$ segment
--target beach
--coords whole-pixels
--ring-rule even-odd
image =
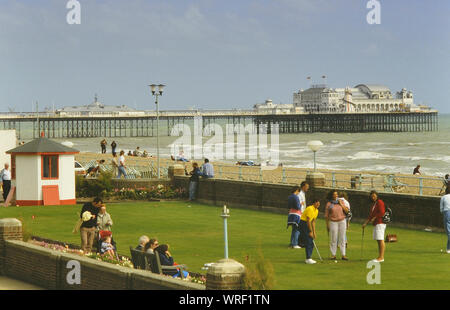
[[[442,178],[438,178],[434,176],[421,175],[421,177],[406,174],[396,173],[392,174],[375,171],[335,170],[331,169],[317,169],[325,175],[325,186],[341,189],[352,189],[352,177],[354,181],[353,185],[355,189],[369,190],[373,188],[379,191],[390,190],[398,193],[419,194],[419,190],[420,182],[422,182],[422,195],[438,195],[443,185]],[[241,166],[227,162],[217,161],[211,161],[214,167],[215,173],[215,178],[228,179],[232,179],[246,181],[289,184],[297,185],[304,181],[308,172],[314,170],[310,168],[288,167],[269,167],[272,169],[263,169],[259,166]],[[129,156],[125,156],[126,160],[126,166],[141,171],[147,171],[151,169],[155,171],[157,163],[156,157],[148,158]],[[105,159],[105,165],[111,165],[112,155],[88,152],[81,152],[74,157],[83,165],[96,160]],[[188,172],[192,170],[192,163],[197,162],[201,167],[202,161],[198,160],[188,162],[174,161],[166,157],[160,159],[160,166],[163,172],[171,165],[177,164],[185,166]],[[389,175],[393,175],[398,184],[396,187],[394,182],[389,182]],[[388,183],[392,185],[387,187]]]

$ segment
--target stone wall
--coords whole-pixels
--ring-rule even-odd
[[[230,207],[269,211],[287,215],[287,201],[292,185],[251,182],[221,179],[200,179],[197,196],[200,202],[221,206],[225,204]],[[433,227],[441,229],[443,221],[442,216],[439,211],[439,205],[440,197],[432,196],[423,196],[395,193],[379,193],[379,197],[393,210],[394,217],[392,225],[414,228]],[[369,192],[355,189],[344,189],[348,194],[354,221],[360,221],[368,217],[369,209],[372,205],[369,199]],[[306,196],[308,205],[315,196],[321,200],[320,210],[323,214],[327,193],[332,189],[324,187],[316,187],[309,190]],[[173,181],[175,186],[188,188],[189,178],[184,176],[175,176]]]
[[[120,289],[161,290],[173,289],[178,290],[204,290],[206,286],[152,273],[148,271],[134,269],[120,266],[69,253],[64,253],[21,241],[13,240],[5,240],[4,257],[5,263],[4,274],[9,277],[21,280],[48,289],[78,289],[91,290],[95,289],[114,290]],[[69,284],[66,280],[67,275],[72,269],[68,267],[68,262],[72,260],[80,262],[80,284]]]

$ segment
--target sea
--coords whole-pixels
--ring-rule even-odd
[[[313,168],[313,154],[307,146],[307,142],[313,140],[320,140],[324,145],[316,154],[317,169],[368,171],[375,171],[387,173],[397,173],[412,174],[413,169],[420,164],[422,174],[433,176],[443,176],[450,172],[450,114],[440,114],[438,118],[438,131],[430,132],[411,132],[397,133],[389,132],[367,133],[319,133],[297,134],[280,134],[278,138],[278,144],[269,144],[272,152],[276,152],[279,160],[285,167]],[[117,150],[134,150],[137,146],[153,155],[156,154],[156,137],[120,137],[116,138],[106,138],[108,143],[107,152],[111,151],[110,145],[113,140],[118,144]],[[66,138],[64,139],[54,139],[61,142],[68,141],[74,143],[73,147],[82,152],[93,152],[100,153],[100,142],[103,138]],[[160,156],[168,158],[179,150],[174,148],[175,142],[180,136],[160,136]],[[235,158],[220,161],[233,163],[247,159],[259,163],[266,160],[257,157],[249,158],[249,150],[241,151]],[[207,142],[212,137],[203,137],[203,143]],[[223,143],[222,148],[226,149],[230,145]],[[186,148],[185,153],[189,158],[189,153]]]

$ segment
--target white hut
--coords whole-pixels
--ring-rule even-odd
[[[80,152],[79,151],[43,137],[42,137],[6,152],[11,155],[12,186],[15,186],[16,194],[16,204],[21,206],[36,205],[55,205],[76,204],[75,184],[74,155]]]

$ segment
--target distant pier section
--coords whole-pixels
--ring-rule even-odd
[[[418,132],[438,130],[438,112],[426,106],[414,104],[412,93],[403,89],[394,96],[386,86],[360,84],[352,88],[329,88],[325,85],[314,85],[307,90],[294,93],[292,104],[275,104],[269,99],[261,104],[255,104],[252,110],[239,109],[229,110],[172,110],[159,112],[159,135],[169,135],[176,124],[184,124],[192,126],[195,118],[201,118],[203,128],[210,124],[233,125],[236,132],[241,132],[249,124],[254,124],[254,130],[259,133],[262,129],[267,133],[273,133],[275,128],[280,133],[308,133],[325,132],[346,133],[369,132]],[[102,105],[95,96],[94,102],[88,105],[67,107],[53,111],[21,113],[14,112],[0,113],[0,129],[16,129],[18,139],[29,139],[39,137],[43,131],[47,138],[136,137],[152,137],[156,135],[157,111],[139,111],[125,105],[119,106]]]
[[[260,125],[265,125],[268,133],[272,133],[274,126],[278,126],[279,133],[290,133],[341,132],[351,133],[362,132],[411,132],[434,131],[438,130],[438,115],[437,111],[419,112],[373,113],[321,113],[313,114],[309,113],[293,114],[262,114],[252,111],[204,111],[200,112],[182,111],[162,111],[160,117],[160,135],[169,135],[173,126],[180,123],[192,125],[195,117],[201,117],[203,121],[203,127],[211,123],[235,125],[241,124],[240,128],[249,124],[253,123],[259,132]],[[37,138],[42,130],[47,138],[79,138],[102,137],[152,137],[156,135],[156,113],[140,116],[62,116],[40,113],[39,119],[34,115],[0,115],[0,128],[7,129],[15,129],[19,139]]]

